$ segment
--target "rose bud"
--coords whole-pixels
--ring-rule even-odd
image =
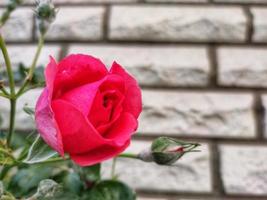
[[[56,16],[56,10],[51,0],[40,0],[37,2],[36,15],[36,21],[38,29],[41,35],[44,35],[47,31],[48,30],[51,23],[55,20]]]
[[[36,105],[35,117],[38,131],[47,144],[57,151],[60,155],[64,156],[64,153],[68,153],[71,159],[81,166],[88,166],[96,164],[116,156],[125,150],[129,146],[132,134],[136,131],[138,124],[137,119],[142,109],[141,96],[141,91],[135,79],[124,70],[120,65],[114,62],[109,71],[101,61],[91,56],[79,54],[77,55],[71,55],[65,58],[57,64],[52,57],[45,71],[46,86],[41,95]]]
[[[148,151],[144,151],[139,154],[139,158],[144,161],[149,162],[154,162],[160,165],[171,165],[173,164],[182,157],[185,153],[192,152],[196,152],[195,148],[199,146],[199,144],[193,143],[186,143],[172,138],[164,137],[160,137],[156,139],[155,139],[152,144],[150,149]]]

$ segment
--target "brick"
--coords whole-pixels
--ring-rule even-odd
[[[254,195],[267,195],[267,187],[266,183],[267,177],[266,171],[267,169],[267,159],[266,161],[267,148],[266,146],[246,145],[234,146],[236,145],[220,145],[221,161],[221,170],[223,182],[225,189],[226,193],[231,194],[240,194],[247,195],[245,194]]]
[[[140,197],[136,199],[139,200],[169,200],[166,198],[148,198],[144,197]]]
[[[19,8],[13,12],[10,18],[3,28],[1,29],[4,38],[8,41],[28,41],[32,39],[33,18],[33,10],[30,8]],[[0,9],[0,16],[3,12],[3,9]]]
[[[267,87],[267,49],[263,48],[250,48],[228,47],[223,47],[218,49],[217,53],[218,59],[218,66],[219,64],[218,73],[218,81],[220,85],[229,86],[252,87]]]
[[[251,10],[253,17],[253,27],[254,31],[253,33],[252,40],[255,42],[267,42],[267,23],[265,19],[267,18],[267,9],[265,8],[252,8]]]
[[[16,68],[19,63],[23,63],[25,66],[29,67],[31,64],[35,53],[37,48],[36,45],[8,45],[8,50],[11,61],[14,69],[15,68]],[[55,45],[46,45],[42,50],[40,56],[38,60],[37,65],[38,66],[40,65],[45,66],[48,64],[50,55],[57,59],[59,58],[60,47]],[[0,66],[4,66],[5,64],[4,59],[2,55],[0,55]]]
[[[250,4],[257,3],[263,4],[267,3],[267,1],[265,0],[214,0],[212,1],[223,3],[237,3],[248,4],[252,3]]]
[[[174,41],[207,42],[244,42],[246,39],[246,33],[248,21],[243,10],[239,7],[193,7],[185,6],[181,7],[171,6],[113,6],[111,10],[111,16],[109,22],[109,38],[113,40],[163,41]]]
[[[69,5],[74,4],[83,4],[100,3],[127,3],[138,2],[138,0],[53,0],[53,3],[56,4],[65,4]],[[24,0],[24,4],[31,5],[35,3],[35,0]],[[0,5],[6,5],[9,0],[1,0]],[[198,1],[200,0],[188,0],[191,1]],[[181,0],[184,1],[189,1],[187,0]],[[202,0],[199,1],[203,1],[204,0]]]
[[[48,32],[47,37],[48,40],[76,40],[80,41],[87,40],[100,40],[103,36],[103,24],[104,12],[105,12],[104,8],[100,7],[63,7],[59,9],[56,20],[52,25]]]
[[[107,66],[111,66],[114,60],[126,67],[128,71],[136,77],[139,83],[144,86],[168,86],[172,87],[179,86],[204,86],[208,84],[209,80],[210,67],[209,65],[207,49],[203,47],[159,46],[145,46],[129,45],[125,46],[111,45],[107,46],[85,45],[78,45],[74,46],[70,46],[69,53],[84,53],[93,55],[104,61]]]
[[[139,200],[252,200],[249,198],[244,198],[242,197],[241,199],[239,198],[219,198],[217,197],[216,199],[207,197],[203,198],[190,198],[188,197],[187,199],[186,195],[184,198],[171,198],[172,196],[171,194],[169,199],[168,197],[165,198],[158,198],[158,197],[156,198],[140,197],[136,199]]]
[[[168,3],[166,2],[175,3],[182,3],[180,2],[185,3],[201,3],[208,2],[208,0],[144,0],[147,2],[157,2]]]
[[[191,135],[211,137],[217,137],[248,138],[255,137],[256,131],[253,107],[253,99],[252,95],[245,93],[236,94],[221,92],[222,93],[198,92],[179,92],[144,90],[143,93],[143,112],[139,121],[140,125],[139,132],[143,134],[154,135]]]
[[[125,3],[132,2],[136,2],[139,0],[89,0],[91,1],[85,0],[74,0],[76,1],[70,0],[55,0],[53,1],[56,5],[57,3],[62,4],[60,3],[69,4],[67,5],[71,4],[86,3]]]
[[[201,147],[201,152],[199,153],[189,154],[185,156],[175,164],[172,166],[161,166],[151,163],[146,163],[138,160],[123,158],[117,160],[116,170],[119,176],[119,179],[124,181],[128,184],[135,189],[141,190],[145,190],[161,192],[177,192],[181,191],[188,192],[198,192],[203,193],[210,192],[212,186],[211,182],[210,165],[210,152],[209,148],[207,144],[203,144]],[[150,142],[135,141],[126,152],[138,153],[144,149],[148,148],[150,146]],[[110,167],[110,162],[104,164],[102,173],[104,177],[109,177]],[[165,184],[158,184],[163,183]]]

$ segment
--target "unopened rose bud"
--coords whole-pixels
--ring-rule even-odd
[[[36,15],[36,20],[37,26],[41,35],[44,35],[47,31],[48,30],[51,23],[55,20],[56,14],[56,10],[54,4],[50,1],[52,0],[40,0],[37,2]]]
[[[199,144],[182,142],[178,140],[172,138],[164,137],[160,137],[153,141],[153,142],[149,151],[144,151],[139,154],[139,158],[144,161],[149,162],[154,162],[160,165],[171,165],[175,163],[178,160],[186,153],[190,152],[194,152],[197,150],[193,150],[200,145]]]

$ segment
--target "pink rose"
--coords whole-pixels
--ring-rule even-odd
[[[63,157],[65,152],[69,154],[72,160],[82,166],[87,166],[95,164],[113,157],[124,151],[130,143],[132,134],[136,131],[138,124],[137,119],[142,109],[141,96],[141,91],[135,79],[131,76],[118,64],[114,62],[109,72],[101,61],[91,56],[78,54],[65,57],[58,65],[52,57],[45,71],[46,85],[37,103],[35,116],[38,131],[47,144],[57,151]]]

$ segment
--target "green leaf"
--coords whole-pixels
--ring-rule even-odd
[[[83,169],[86,179],[87,180],[92,181],[96,181],[100,180],[101,176],[101,164],[97,164],[89,167],[84,167]]]
[[[23,83],[22,82],[25,78],[28,71],[28,69],[23,63],[19,63],[18,66],[18,71],[17,69],[14,73],[14,78],[15,82],[19,84],[19,83]]]
[[[63,183],[64,189],[70,192],[75,194],[79,194],[83,188],[83,184],[81,180],[79,175],[77,173],[73,172],[69,172],[64,179]]]
[[[86,194],[83,198],[85,200],[89,199],[92,200],[136,200],[136,195],[134,191],[129,187],[123,183],[118,181],[110,180],[106,180],[108,181],[103,181],[98,184],[90,190],[90,192]]]
[[[57,156],[58,155],[56,151],[52,150],[43,140],[39,135],[38,136],[30,148],[26,159],[22,162],[29,164],[39,163],[45,161],[50,160],[48,159],[53,158]]]
[[[62,186],[55,182],[54,180],[50,179],[46,179],[44,180],[43,180],[39,183],[37,191],[30,199],[34,199],[38,200],[49,199],[56,197],[57,195],[61,195],[63,191],[62,190]]]
[[[45,70],[44,66],[38,66],[35,70],[33,76],[31,83],[31,84],[38,85],[44,85],[45,81],[44,74],[44,68]]]
[[[23,108],[23,111],[29,115],[32,116],[35,114],[35,109],[31,107],[28,106],[28,104],[25,104]]]
[[[15,195],[20,197],[24,195],[30,195],[35,191],[38,186],[39,182],[52,176],[53,168],[52,166],[42,165],[35,165],[28,168],[20,169],[17,172],[12,178],[9,185],[8,189]]]
[[[10,150],[6,145],[5,140],[0,140],[0,165],[11,165],[15,163],[16,161],[12,154],[11,148]]]
[[[0,148],[0,165],[11,165],[15,163],[15,160],[11,154],[11,153],[4,149]]]
[[[92,183],[97,181],[100,180],[101,176],[101,164],[97,164],[89,167],[80,167],[76,165],[74,165],[74,168],[76,172],[80,175],[82,181],[83,180],[88,182],[92,182]]]

